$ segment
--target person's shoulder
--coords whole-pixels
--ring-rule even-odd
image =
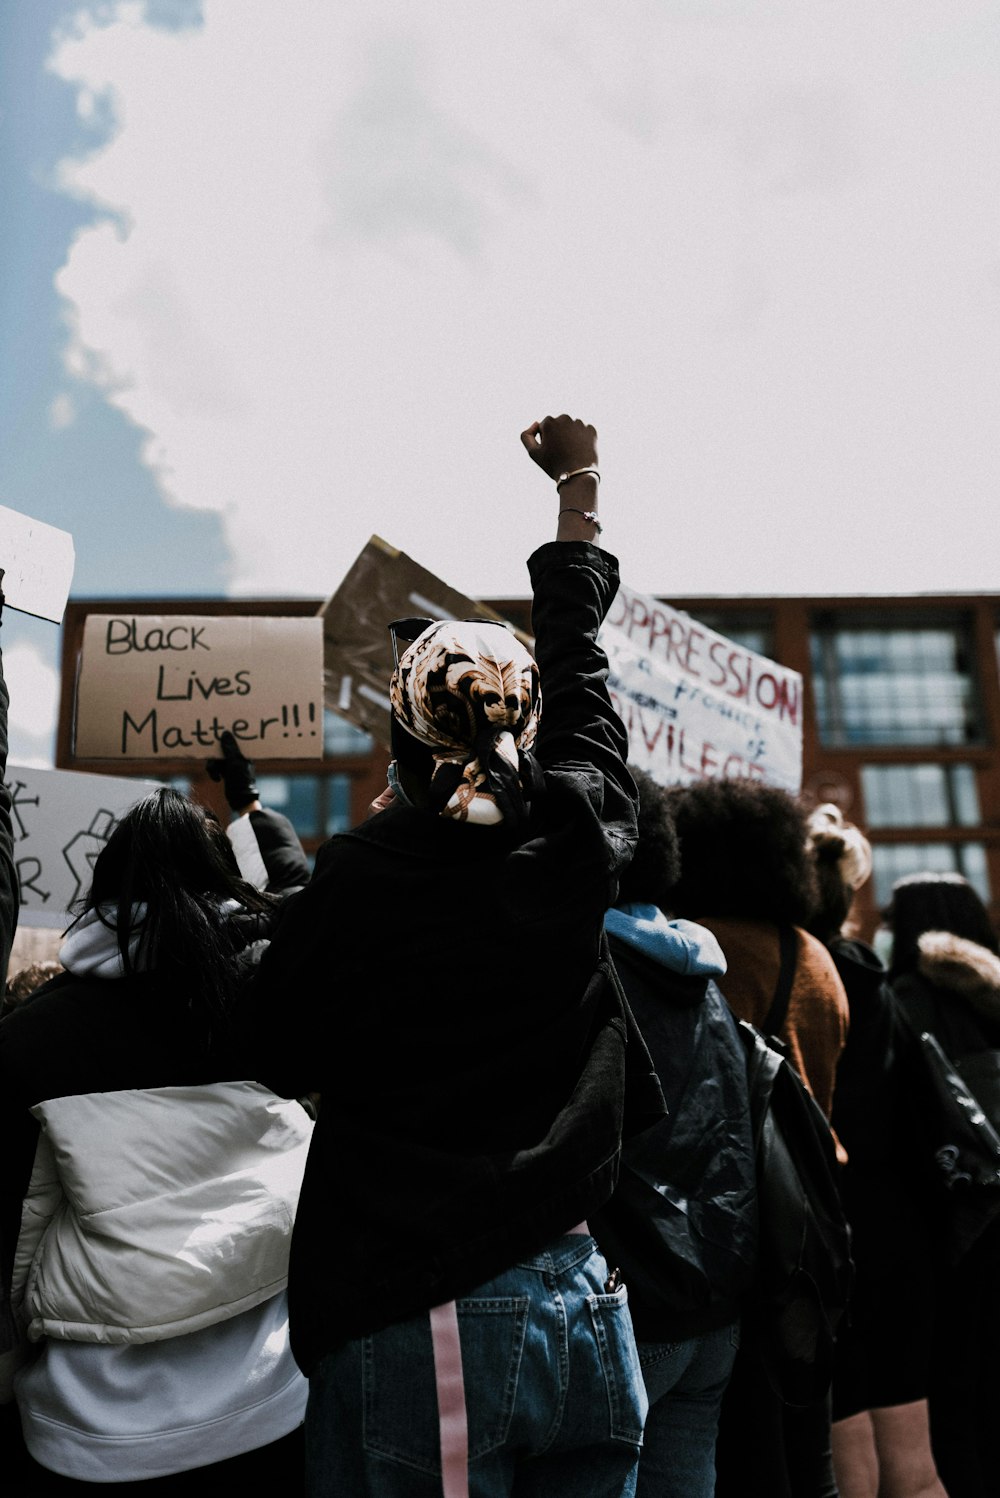
[[[14,1033],[18,1033],[22,1026],[47,1023],[47,1017],[68,1002],[72,1002],[84,981],[67,972],[62,972],[4,1011],[2,1027],[16,1021]]]
[[[801,927],[795,927],[798,944],[800,964],[814,969],[818,972],[823,972],[837,976],[836,965],[829,950],[822,941]]]
[[[795,927],[798,940],[798,977],[810,986],[815,996],[826,1002],[829,1007],[840,1012],[846,1025],[849,1008],[846,990],[831,953],[820,940],[802,928]]]

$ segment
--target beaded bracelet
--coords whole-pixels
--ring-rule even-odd
[[[596,511],[590,510],[581,510],[571,507],[566,507],[558,512],[560,516],[565,513],[575,513],[581,516],[589,523],[595,526],[598,535],[602,534],[603,528],[599,519]]]

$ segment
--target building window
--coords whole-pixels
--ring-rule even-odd
[[[354,725],[337,713],[328,710],[324,711],[324,751],[327,756],[340,757],[369,754],[372,748],[373,742],[370,734]]]
[[[970,764],[865,765],[860,768],[867,825],[872,828],[893,827],[972,827],[980,825],[980,810],[975,771]]]
[[[283,813],[292,823],[300,838],[313,838],[322,834],[319,811],[320,789],[320,777],[313,775],[264,775],[257,778],[259,798],[264,807]]]
[[[982,731],[969,642],[965,631],[956,625],[873,628],[835,623],[817,628],[812,637],[813,682],[819,731],[823,745],[962,745],[982,741]]]
[[[873,882],[876,905],[883,906],[889,902],[894,884],[899,878],[918,873],[958,873],[964,875],[986,904],[990,903],[991,895],[985,846],[979,842],[956,843],[927,843],[873,844]]]
[[[326,777],[325,833],[329,836],[346,831],[353,825],[351,810],[351,799],[352,777],[345,774],[334,774]]]
[[[335,773],[321,776],[304,774],[258,776],[257,781],[260,800],[265,807],[279,811],[289,818],[300,838],[304,840],[321,839],[349,829],[357,819],[352,816],[352,796],[353,776],[346,773]]]
[[[722,610],[700,610],[697,615],[691,615],[697,622],[725,637],[744,649],[769,657],[773,656],[772,641],[772,632],[769,621],[762,617],[743,615]]]

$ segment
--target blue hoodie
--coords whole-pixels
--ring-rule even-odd
[[[685,976],[701,976],[717,978],[725,974],[727,967],[726,959],[714,934],[705,927],[684,919],[669,920],[656,905],[638,902],[630,902],[609,910],[604,918],[607,932],[675,973]]]

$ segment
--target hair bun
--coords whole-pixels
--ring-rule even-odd
[[[839,808],[831,803],[823,803],[815,808],[808,819],[810,841],[817,852],[824,852],[836,858],[843,883],[854,891],[860,888],[870,876],[872,865],[872,856],[869,842],[854,824],[846,822]]]

